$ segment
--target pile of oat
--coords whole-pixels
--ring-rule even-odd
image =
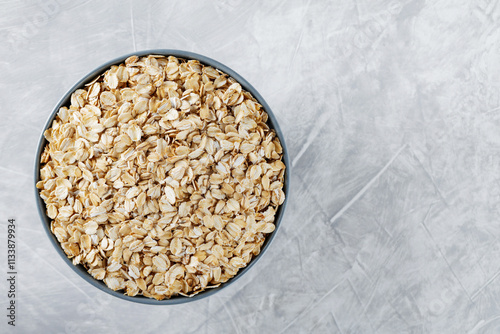
[[[42,154],[41,180],[37,185],[52,220],[51,228],[65,252],[74,264],[83,264],[95,279],[102,280],[113,290],[124,290],[128,296],[142,295],[160,300],[179,294],[191,296],[210,287],[216,287],[234,276],[258,254],[267,234],[275,231],[274,219],[277,208],[284,200],[283,184],[285,168],[282,158],[282,148],[276,134],[266,125],[267,115],[261,105],[232,78],[212,67],[202,65],[198,61],[151,55],[143,58],[132,56],[119,66],[113,66],[93,82],[71,94],[71,107],[62,107],[51,127],[44,134],[49,143]]]

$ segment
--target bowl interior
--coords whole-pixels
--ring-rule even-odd
[[[232,284],[252,267],[265,252],[276,235],[284,213],[289,194],[289,182],[290,166],[288,153],[283,135],[276,119],[269,106],[255,88],[237,73],[226,66],[210,58],[191,52],[167,49],[156,49],[131,53],[110,61],[95,69],[75,84],[61,99],[56,105],[43,129],[36,156],[34,175],[35,185],[40,179],[40,159],[47,142],[43,134],[51,125],[61,107],[70,105],[71,94],[76,90],[82,88],[87,84],[103,73],[113,65],[121,64],[131,55],[144,56],[153,54],[157,55],[174,56],[178,58],[198,60],[202,64],[211,66],[231,76],[263,106],[268,115],[268,125],[275,130],[283,149],[283,161],[286,167],[283,190],[285,194],[285,201],[279,207],[276,213],[274,222],[276,227],[275,231],[266,238],[259,255],[254,257],[246,267],[239,270],[238,274],[225,283],[222,283],[219,287],[205,290],[192,297],[177,296],[159,301],[154,299],[138,295],[133,297],[125,295],[122,291],[115,291],[107,287],[104,282],[93,278],[81,264],[75,266],[65,253],[54,235],[50,229],[51,219],[47,216],[45,203],[39,195],[38,190],[35,186],[36,201],[39,214],[43,222],[43,226],[56,250],[66,263],[81,277],[92,285],[105,292],[122,299],[139,303],[159,305],[178,304],[201,299],[209,296]]]

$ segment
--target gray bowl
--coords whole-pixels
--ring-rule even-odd
[[[143,304],[162,305],[179,304],[197,300],[210,296],[232,284],[252,267],[264,254],[277,234],[285,209],[289,194],[289,184],[290,164],[284,138],[277,121],[268,104],[252,85],[237,73],[226,66],[208,57],[194,53],[185,51],[168,49],[155,49],[136,52],[119,57],[104,64],[89,73],[68,90],[54,108],[42,132],[38,146],[34,171],[35,187],[35,192],[38,211],[42,221],[44,229],[57,252],[65,262],[83,279],[95,287],[109,294],[122,299]],[[131,55],[143,56],[151,54],[173,56],[180,58],[197,60],[201,63],[218,69],[237,80],[246,91],[250,92],[253,96],[264,108],[268,115],[268,125],[275,130],[283,148],[283,161],[286,166],[284,185],[283,190],[286,196],[284,203],[277,209],[275,221],[276,228],[274,232],[266,238],[259,255],[253,258],[251,262],[236,275],[225,283],[216,288],[205,290],[192,297],[177,296],[160,301],[142,296],[127,296],[121,291],[114,291],[106,286],[103,281],[94,279],[87,271],[83,265],[73,265],[72,261],[67,257],[50,228],[51,219],[47,216],[45,203],[39,194],[36,184],[40,179],[41,155],[47,142],[43,135],[44,131],[50,127],[57,114],[60,107],[69,106],[71,94],[76,90],[82,88],[112,66],[122,63]]]

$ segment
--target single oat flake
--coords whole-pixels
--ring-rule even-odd
[[[152,55],[145,57],[130,56],[122,65],[114,66],[84,88],[72,93],[70,106],[61,108],[51,126],[44,134],[48,142],[41,157],[40,181],[36,184],[51,220],[51,230],[74,265],[82,264],[95,279],[104,281],[109,288],[122,291],[129,296],[141,295],[159,300],[178,295],[192,296],[208,288],[216,287],[233,277],[259,253],[267,235],[274,231],[275,212],[285,199],[283,187],[285,169],[282,147],[276,133],[266,124],[268,116],[261,105],[232,78],[213,67],[202,65],[198,61]]]

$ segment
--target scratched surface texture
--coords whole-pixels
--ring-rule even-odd
[[[0,5],[0,200],[2,227],[0,231],[0,268],[6,268],[6,219],[17,218],[19,265],[17,333],[118,333],[163,332],[174,333],[500,333],[500,97],[500,7],[495,0],[264,1],[223,0],[211,1],[25,1],[1,0]],[[240,281],[208,299],[177,306],[158,307],[130,303],[105,294],[82,280],[60,259],[43,230],[35,206],[32,175],[36,146],[43,126],[56,102],[76,81],[102,63],[126,53],[153,48],[181,49],[204,54],[229,66],[253,84],[270,104],[284,132],[292,163],[291,190],[287,211],[278,235],[268,253]],[[6,279],[1,279],[1,310],[6,310]],[[6,317],[1,311],[1,332],[7,332]]]

